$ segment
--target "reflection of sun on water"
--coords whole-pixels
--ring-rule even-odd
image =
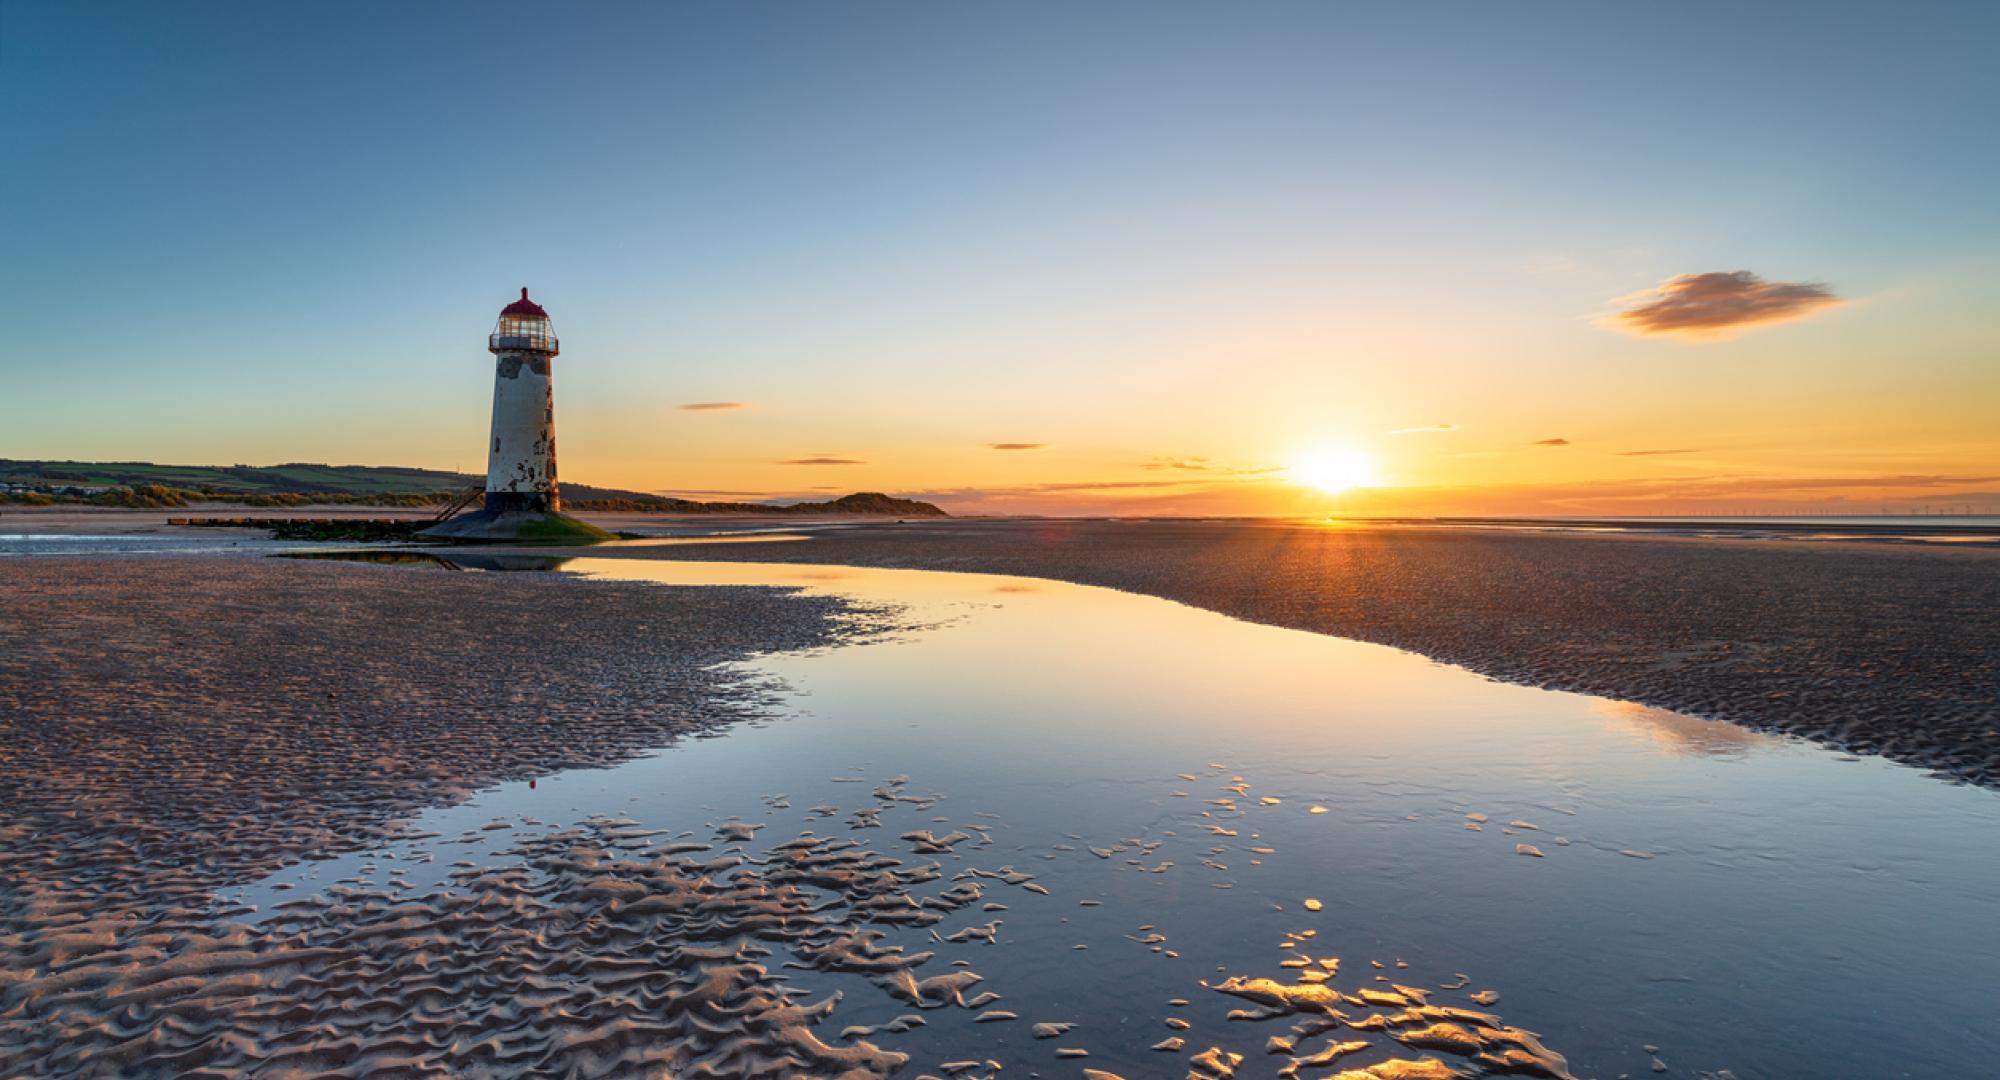
[[[1328,493],[1338,493],[1357,488],[1380,486],[1381,480],[1373,458],[1361,450],[1348,447],[1321,447],[1302,453],[1292,465],[1288,473],[1293,482]]]

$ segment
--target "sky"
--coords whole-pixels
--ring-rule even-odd
[[[820,497],[867,489],[931,499],[961,514],[1567,514],[2000,509],[2000,63],[2000,5],[1978,4],[653,4],[0,3],[0,321],[0,457],[220,464],[307,461],[483,470],[493,364],[483,336],[522,286],[547,307],[563,344],[555,373],[562,477],[572,482],[708,498]],[[1326,492],[1305,482],[1325,460],[1355,463]]]

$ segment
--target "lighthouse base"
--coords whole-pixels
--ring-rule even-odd
[[[613,534],[572,517],[550,512],[485,509],[457,516],[417,533],[420,538],[468,542],[502,543],[583,544],[615,539]]]

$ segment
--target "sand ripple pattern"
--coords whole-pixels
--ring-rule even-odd
[[[209,559],[0,560],[0,783],[8,811],[0,828],[0,916],[45,888],[97,898],[99,904],[152,904],[262,877],[304,856],[358,850],[395,835],[415,810],[454,803],[493,783],[620,763],[686,734],[769,713],[755,686],[720,665],[756,652],[821,647],[862,633],[841,601],[758,588],[669,589],[532,575],[475,575],[279,560]]]
[[[526,841],[508,852],[514,865],[463,870],[448,889],[412,900],[384,890],[342,887],[292,902],[264,923],[215,925],[186,913],[146,918],[95,915],[82,905],[38,913],[45,928],[5,942],[25,966],[11,968],[0,991],[0,1040],[13,1074],[81,1077],[258,1075],[659,1077],[800,1075],[857,1078],[889,1076],[908,1060],[863,1038],[829,1043],[817,1030],[840,995],[807,1002],[774,973],[773,955],[805,969],[859,973],[914,1009],[972,1006],[978,974],[962,969],[922,979],[912,972],[934,955],[882,944],[878,924],[929,926],[981,898],[977,882],[946,884],[937,862],[907,864],[846,839],[805,836],[777,845],[762,859],[688,843],[657,843],[629,823],[601,820]]]
[[[1236,976],[1210,988],[1255,1003],[1261,1009],[1232,1016],[1244,1020],[1293,1019],[1290,1037],[1274,1037],[1268,1045],[1269,1052],[1287,1057],[1277,1076],[1291,1080],[1307,1069],[1324,1069],[1351,1057],[1358,1062],[1379,1059],[1331,1074],[1338,1080],[1436,1080],[1498,1074],[1574,1080],[1563,1056],[1545,1047],[1533,1033],[1507,1025],[1492,1012],[1428,1003],[1433,990],[1400,984],[1343,993],[1324,981],[1283,982],[1269,978]],[[1230,1075],[1215,1064],[1227,1061],[1221,1048],[1214,1048],[1209,1056],[1196,1062],[1196,1074]],[[1393,1050],[1382,1057],[1383,1041]]]
[[[852,604],[760,588],[672,589],[524,575],[467,575],[285,560],[195,559],[0,560],[0,793],[0,1075],[202,1075],[209,1062],[264,1061],[267,1074],[347,1068],[364,1057],[386,1069],[403,1053],[412,1076],[432,1067],[422,1045],[447,1013],[508,979],[510,949],[527,948],[499,915],[533,897],[498,880],[466,883],[474,910],[415,907],[357,893],[289,913],[291,938],[217,922],[213,894],[309,858],[367,849],[404,834],[408,817],[498,782],[621,762],[689,733],[768,714],[768,700],[726,664],[757,652],[820,647],[870,633]],[[511,1060],[524,1035],[495,1030],[452,1051],[491,1063]],[[434,990],[406,999],[387,997],[377,975],[440,972]],[[563,1060],[594,1061],[601,1040],[565,1019]],[[595,980],[547,946],[546,978]],[[714,994],[751,1001],[724,964],[713,969]],[[569,1017],[614,1021],[622,1011],[580,1002]],[[378,996],[349,997],[347,985],[360,975]],[[316,1040],[327,1057],[299,1057]]]

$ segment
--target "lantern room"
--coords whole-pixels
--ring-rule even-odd
[[[544,353],[552,356],[558,353],[558,342],[553,333],[547,313],[543,308],[529,299],[527,289],[522,287],[520,299],[507,305],[502,311],[494,331],[489,338],[489,351],[497,353],[508,351],[531,351]]]

